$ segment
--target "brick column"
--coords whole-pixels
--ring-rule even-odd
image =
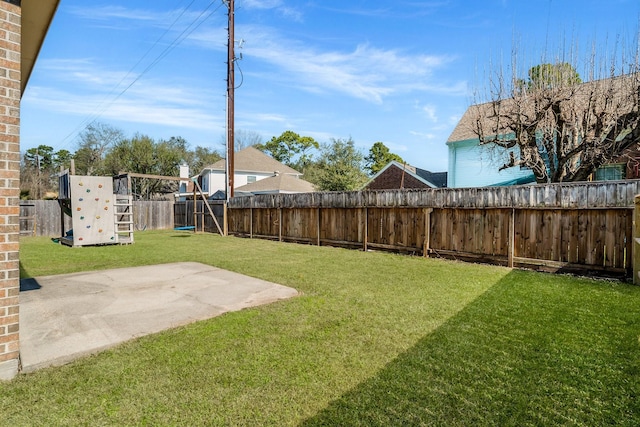
[[[21,9],[17,1],[8,2],[0,0],[0,268],[0,379],[11,379],[17,374],[19,367],[19,199],[20,143],[19,139],[21,74],[20,69],[21,35]]]

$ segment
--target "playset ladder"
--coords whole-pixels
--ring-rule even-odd
[[[118,243],[123,244],[130,244],[134,243],[134,235],[133,210],[132,195],[126,195],[114,194],[115,230],[118,237]]]

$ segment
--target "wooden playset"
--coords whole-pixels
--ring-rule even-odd
[[[110,177],[73,175],[67,170],[59,174],[59,192],[58,201],[61,208],[61,232],[60,242],[66,245],[75,247],[91,245],[130,244],[134,242],[133,231],[133,221],[132,198],[129,191],[129,186],[120,179]],[[71,217],[71,230],[65,231],[64,215]]]

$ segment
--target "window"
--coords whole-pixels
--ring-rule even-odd
[[[626,164],[611,164],[600,167],[596,170],[594,179],[597,181],[618,180],[621,180],[625,178],[625,174]]]
[[[247,182],[248,184],[256,182],[256,176],[247,176]]]

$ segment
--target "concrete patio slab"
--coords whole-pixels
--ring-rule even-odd
[[[20,340],[22,371],[29,372],[48,366],[65,364],[83,355],[94,353],[130,339],[249,307],[261,305],[295,296],[299,293],[294,289],[195,262],[188,262],[41,277],[21,280],[20,305]]]

